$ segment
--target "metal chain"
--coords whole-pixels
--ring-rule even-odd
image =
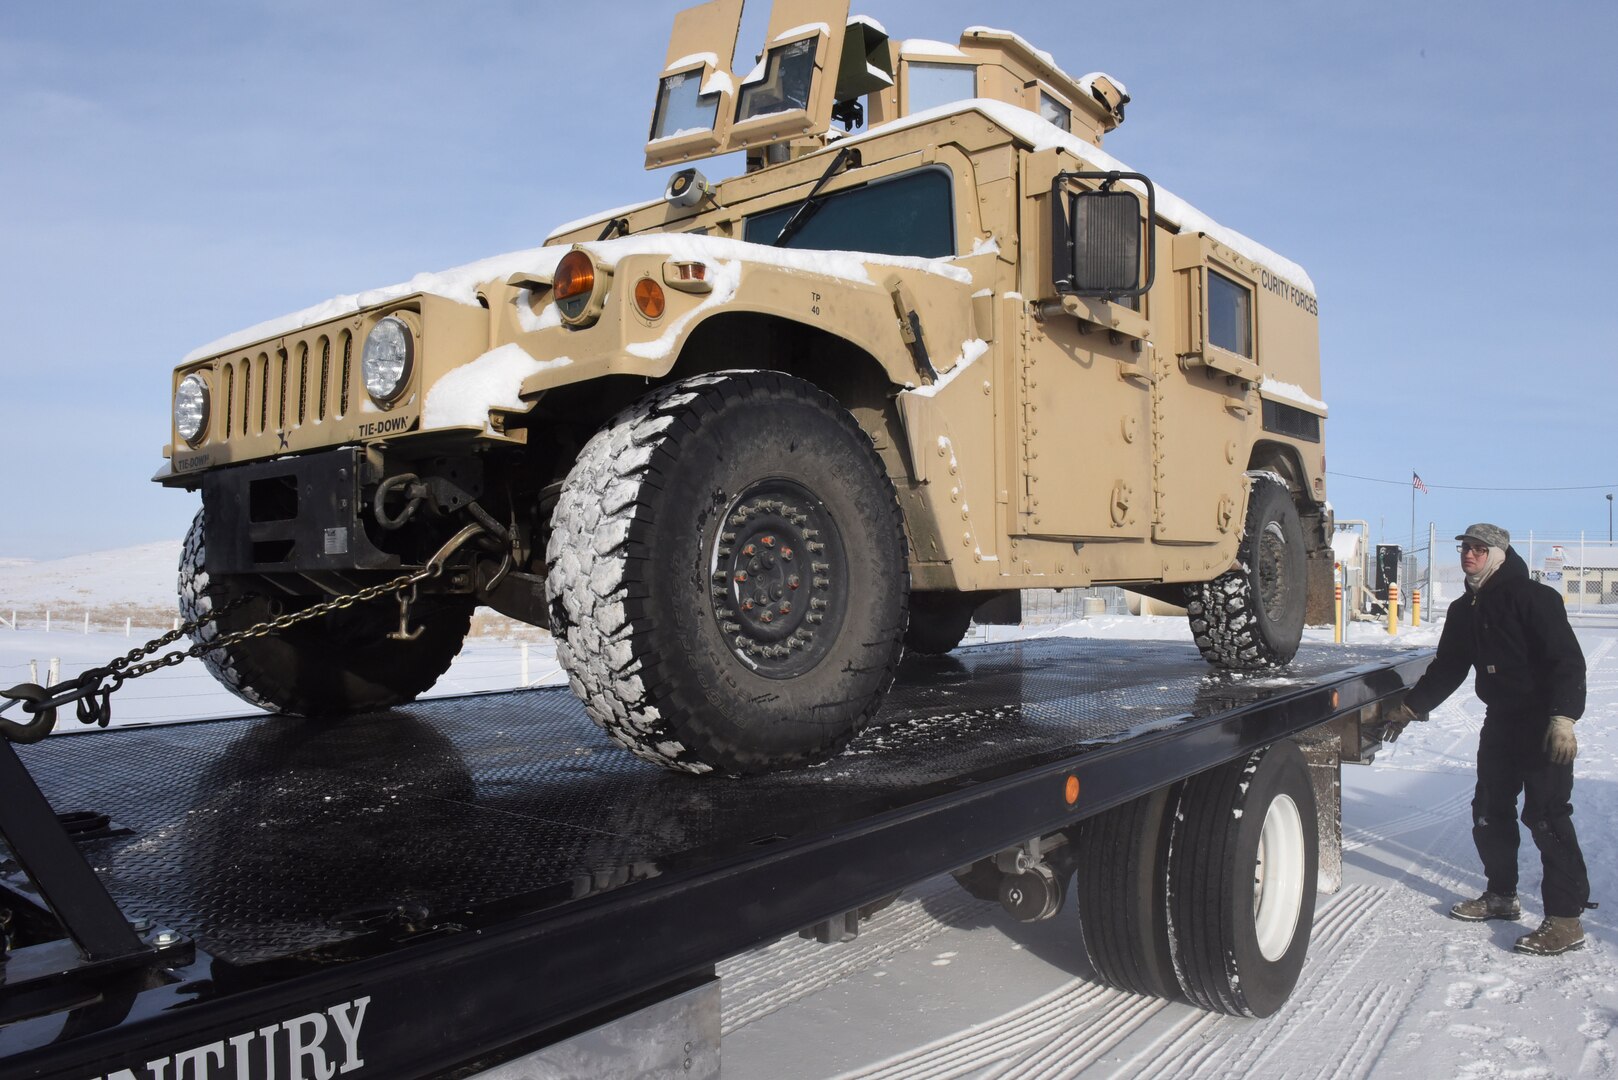
[[[238,597],[217,610],[184,623],[102,667],[89,669],[75,678],[47,688],[24,683],[0,694],[5,700],[0,706],[0,735],[17,742],[34,742],[46,736],[54,725],[57,708],[77,702],[78,718],[84,723],[106,726],[110,718],[110,695],[132,679],[252,639],[266,637],[321,616],[408,589],[442,574],[446,560],[470,539],[486,530],[475,522],[462,528],[418,571],[278,617],[142,662],[138,662],[186,634],[211,624],[256,596],[251,594]],[[36,718],[25,725],[4,719],[2,714],[18,703]]]

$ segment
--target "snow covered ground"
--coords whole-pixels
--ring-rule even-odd
[[[1454,898],[1483,888],[1468,821],[1475,743],[1484,708],[1465,688],[1370,766],[1343,769],[1344,884],[1337,894],[1319,897],[1310,957],[1292,1001],[1268,1021],[1238,1020],[1104,989],[1090,979],[1071,909],[1044,923],[1021,924],[942,877],[910,889],[848,944],[823,946],[792,937],[723,963],[724,1074],[731,1078],[1292,1077],[1530,1078],[1618,1076],[1618,962],[1612,945],[1618,880],[1618,742],[1609,731],[1618,707],[1618,628],[1594,623],[1577,628],[1589,665],[1590,705],[1580,725],[1575,810],[1596,900],[1609,902],[1584,920],[1590,943],[1584,951],[1546,960],[1512,952],[1515,937],[1538,924],[1538,853],[1524,836],[1524,922],[1463,925],[1444,916]],[[0,619],[19,609],[18,630],[0,627],[0,687],[30,678],[29,660],[44,670],[55,656],[64,675],[109,660],[150,635],[123,636],[122,618],[54,623],[50,634],[37,625],[45,605],[108,612],[136,606],[166,612],[177,546],[155,545],[52,563],[0,563]],[[189,661],[131,683],[115,697],[115,723],[141,723],[252,712]],[[518,686],[523,669],[519,641],[474,637],[434,693],[458,693]],[[1013,634],[1188,638],[1181,618],[1104,616],[1064,624],[993,629],[994,638]],[[533,641],[528,648],[528,681],[562,682],[547,644]],[[1403,628],[1400,644],[1432,645],[1436,628]],[[1386,639],[1384,626],[1351,626],[1351,640]]]

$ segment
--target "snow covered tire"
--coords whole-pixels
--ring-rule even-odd
[[[1254,476],[1236,565],[1212,582],[1187,587],[1186,609],[1195,642],[1205,659],[1227,669],[1248,670],[1284,665],[1294,658],[1301,640],[1307,601],[1307,553],[1297,509],[1285,484],[1267,474]]]
[[[393,641],[385,635],[398,627],[398,604],[390,598],[359,604],[263,637],[250,639],[202,655],[204,666],[227,689],[250,704],[272,711],[307,716],[330,716],[384,709],[409,702],[436,684],[460,650],[469,629],[473,602],[469,597],[428,597],[420,597],[413,606],[413,621],[424,630],[415,641]],[[188,621],[209,615],[246,594],[262,592],[237,576],[210,577],[206,570],[205,518],[199,510],[186,537],[179,566],[178,593],[180,615]],[[201,644],[297,609],[258,594],[191,634]]]
[[[645,760],[680,771],[754,774],[821,761],[839,752],[877,710],[901,660],[909,590],[907,551],[897,497],[870,439],[841,404],[808,383],[772,371],[729,371],[690,378],[656,390],[610,420],[584,447],[563,485],[547,547],[547,593],[558,658],[591,718],[618,742]]]
[[[1317,810],[1306,759],[1294,742],[1282,741],[1185,780],[1173,816],[1169,838],[1168,927],[1176,976],[1187,999],[1203,1008],[1231,1015],[1266,1018],[1287,1000],[1301,972],[1311,935],[1318,870]]]

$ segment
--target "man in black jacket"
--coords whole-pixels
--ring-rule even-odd
[[[1477,756],[1478,777],[1473,803],[1473,837],[1487,877],[1485,893],[1453,905],[1450,915],[1462,920],[1519,919],[1517,798],[1523,794],[1522,822],[1528,826],[1542,857],[1545,918],[1539,929],[1516,940],[1517,951],[1549,956],[1582,947],[1585,939],[1580,917],[1589,904],[1588,875],[1572,821],[1571,795],[1577,744],[1573,729],[1585,705],[1585,662],[1558,592],[1532,581],[1521,557],[1509,545],[1509,534],[1498,526],[1480,522],[1457,537],[1468,589],[1448,610],[1434,662],[1390,717],[1389,737],[1442,702],[1461,685],[1470,669],[1476,672],[1475,693],[1487,706]]]

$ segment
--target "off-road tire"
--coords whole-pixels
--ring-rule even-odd
[[[413,606],[412,621],[424,631],[415,641],[393,641],[385,635],[398,627],[398,602],[386,598],[334,612],[269,636],[252,638],[202,655],[203,664],[224,687],[248,703],[271,711],[307,716],[331,716],[379,710],[410,702],[434,685],[459,652],[470,626],[471,597],[420,597]],[[272,601],[238,575],[210,576],[206,570],[204,512],[199,510],[186,537],[179,566],[178,593],[180,615],[188,621],[214,613],[246,594],[258,594],[192,633],[193,641],[205,643],[297,609],[284,600]]]
[[[1307,597],[1307,553],[1297,510],[1285,485],[1267,475],[1254,476],[1236,565],[1212,582],[1191,586],[1186,589],[1186,609],[1194,639],[1205,660],[1229,669],[1250,670],[1287,664],[1295,655],[1302,637]]]
[[[1168,938],[1167,885],[1170,815],[1179,798],[1179,785],[1172,785],[1141,796],[1115,809],[1084,819],[1074,831],[1076,890],[1083,943],[1092,968],[1103,983],[1129,992],[1166,999],[1181,997]]]
[[[979,600],[978,595],[953,592],[913,592],[910,598],[909,619],[905,636],[906,650],[927,655],[942,655],[956,648],[966,635]]]
[[[1318,871],[1318,839],[1315,801],[1306,759],[1295,743],[1286,740],[1185,780],[1172,814],[1168,860],[1169,934],[1176,977],[1188,1000],[1203,1008],[1231,1015],[1266,1017],[1277,1011],[1290,994],[1302,970],[1311,932]]]
[[[901,661],[909,588],[906,542],[896,495],[869,437],[838,402],[809,384],[772,371],[729,371],[691,378],[656,390],[613,418],[585,445],[562,487],[547,547],[547,593],[558,658],[591,718],[618,742],[645,760],[680,771],[754,774],[821,761],[839,752],[876,712]]]

